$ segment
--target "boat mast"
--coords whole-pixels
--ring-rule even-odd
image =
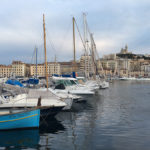
[[[101,65],[100,59],[96,46],[92,33],[91,35],[91,39],[93,47],[94,53],[95,65],[96,69],[95,67],[96,70],[96,74],[99,74],[99,78],[100,77],[100,73],[98,69],[100,69],[101,70],[103,75],[104,75],[104,79],[105,77],[105,75],[102,64]],[[97,61],[98,59],[98,63]],[[101,68],[98,68],[99,67]]]
[[[35,48],[36,60],[36,79],[37,77],[37,51],[38,51],[36,46]]]
[[[97,66],[95,54],[95,51],[94,47],[95,49],[94,44],[93,35],[94,34],[90,33],[91,46],[91,50],[92,64],[92,68],[94,80],[96,79],[97,69],[96,70]]]
[[[75,18],[73,16],[73,45],[74,57],[74,66],[76,62],[76,53],[75,40]]]
[[[44,44],[45,58],[45,72],[46,80],[47,90],[48,88],[48,79],[47,66],[47,61],[46,48],[46,38],[45,25],[45,15],[43,13],[43,23],[44,37]]]
[[[74,53],[73,57],[74,55],[73,64],[73,71],[76,71],[76,53],[75,40],[75,18],[74,17],[72,18],[73,24],[73,55]]]
[[[89,78],[89,61],[88,48],[88,43],[87,32],[87,28],[86,15],[87,14],[83,13],[83,18],[84,32],[84,37],[85,51],[85,55],[84,53],[85,57],[85,74],[86,78]]]
[[[54,74],[56,74],[56,63],[57,61],[56,56],[55,54],[55,58],[54,63],[55,61],[54,66]]]

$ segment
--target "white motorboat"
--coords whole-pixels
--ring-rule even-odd
[[[60,92],[65,93],[67,93],[75,95],[85,96],[89,95],[93,95],[96,93],[89,88],[85,86],[81,86],[78,84],[76,79],[72,78],[55,77],[52,78],[52,79],[55,83],[57,85],[63,85],[63,89],[60,89]]]
[[[137,81],[150,81],[150,78],[136,78]]]
[[[86,81],[84,77],[76,77],[77,80],[80,86],[85,86],[91,89],[92,90],[98,90],[99,88],[98,82],[95,80],[88,80]]]
[[[146,78],[140,77],[141,78],[129,77],[123,77],[121,78],[120,79],[120,80],[124,80],[129,81],[127,80],[132,81],[132,80],[135,81],[150,81],[150,78]]]
[[[109,82],[104,81],[100,81],[99,85],[100,87],[100,89],[104,89],[109,88]]]
[[[105,81],[100,80],[96,79],[98,80],[89,80],[85,81],[84,77],[77,77],[78,81],[78,82],[82,83],[88,87],[95,91],[96,90],[100,89],[104,89],[109,88],[109,82],[108,82],[104,80]]]
[[[125,81],[130,80],[136,80],[136,78],[134,77],[123,77],[119,79],[122,80],[127,80]]]

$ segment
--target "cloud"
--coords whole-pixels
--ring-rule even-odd
[[[143,1],[137,0],[125,0],[127,1],[113,0],[102,1],[96,0],[93,1],[89,0],[44,0],[46,1],[38,0],[31,0],[27,2],[26,0],[15,0],[11,1],[7,0],[0,0],[0,16],[1,20],[0,29],[1,36],[0,37],[0,51],[2,59],[1,59],[0,63],[9,63],[12,56],[18,55],[18,58],[27,57],[25,58],[30,58],[36,44],[41,54],[39,55],[43,55],[43,23],[42,21],[43,13],[45,13],[46,22],[47,44],[48,58],[53,59],[56,54],[59,60],[71,60],[73,55],[72,51],[73,47],[72,38],[72,16],[75,16],[77,22],[81,32],[83,35],[83,22],[82,13],[85,12],[87,13],[87,19],[88,25],[92,33],[94,33],[94,37],[97,47],[98,51],[101,56],[108,53],[114,53],[119,51],[127,43],[130,51],[130,47],[135,53],[149,53],[150,42],[149,41],[150,22],[148,18],[150,17],[150,0],[144,0]],[[83,47],[81,41],[77,32],[76,33],[77,40],[76,38],[77,57],[78,59],[83,52]]]

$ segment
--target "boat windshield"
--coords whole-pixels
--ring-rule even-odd
[[[71,80],[64,80],[66,86],[72,86],[73,84],[69,81]]]
[[[83,79],[78,79],[78,83],[83,84],[85,83],[85,80]]]
[[[65,80],[56,80],[55,83],[56,81],[56,85],[61,84],[65,84],[64,81]]]
[[[72,84],[73,85],[79,84],[74,80],[70,80],[70,81]]]
[[[64,84],[66,86],[70,86],[78,84],[79,83],[75,80],[57,80],[55,81],[57,86],[59,84]]]

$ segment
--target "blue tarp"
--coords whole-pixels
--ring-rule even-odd
[[[31,78],[25,81],[22,81],[22,83],[34,84],[38,84],[39,83],[39,79]]]
[[[55,74],[51,75],[53,76],[58,77],[61,75]]]
[[[52,75],[56,77],[62,76],[60,77],[71,77],[76,78],[77,75],[76,72],[72,72],[72,74],[64,74],[60,75],[54,74]]]
[[[63,77],[71,77],[71,75],[65,74],[63,75],[61,76]]]
[[[10,79],[8,80],[4,83],[12,85],[17,85],[21,87],[23,87],[23,85],[17,80],[12,80]]]

